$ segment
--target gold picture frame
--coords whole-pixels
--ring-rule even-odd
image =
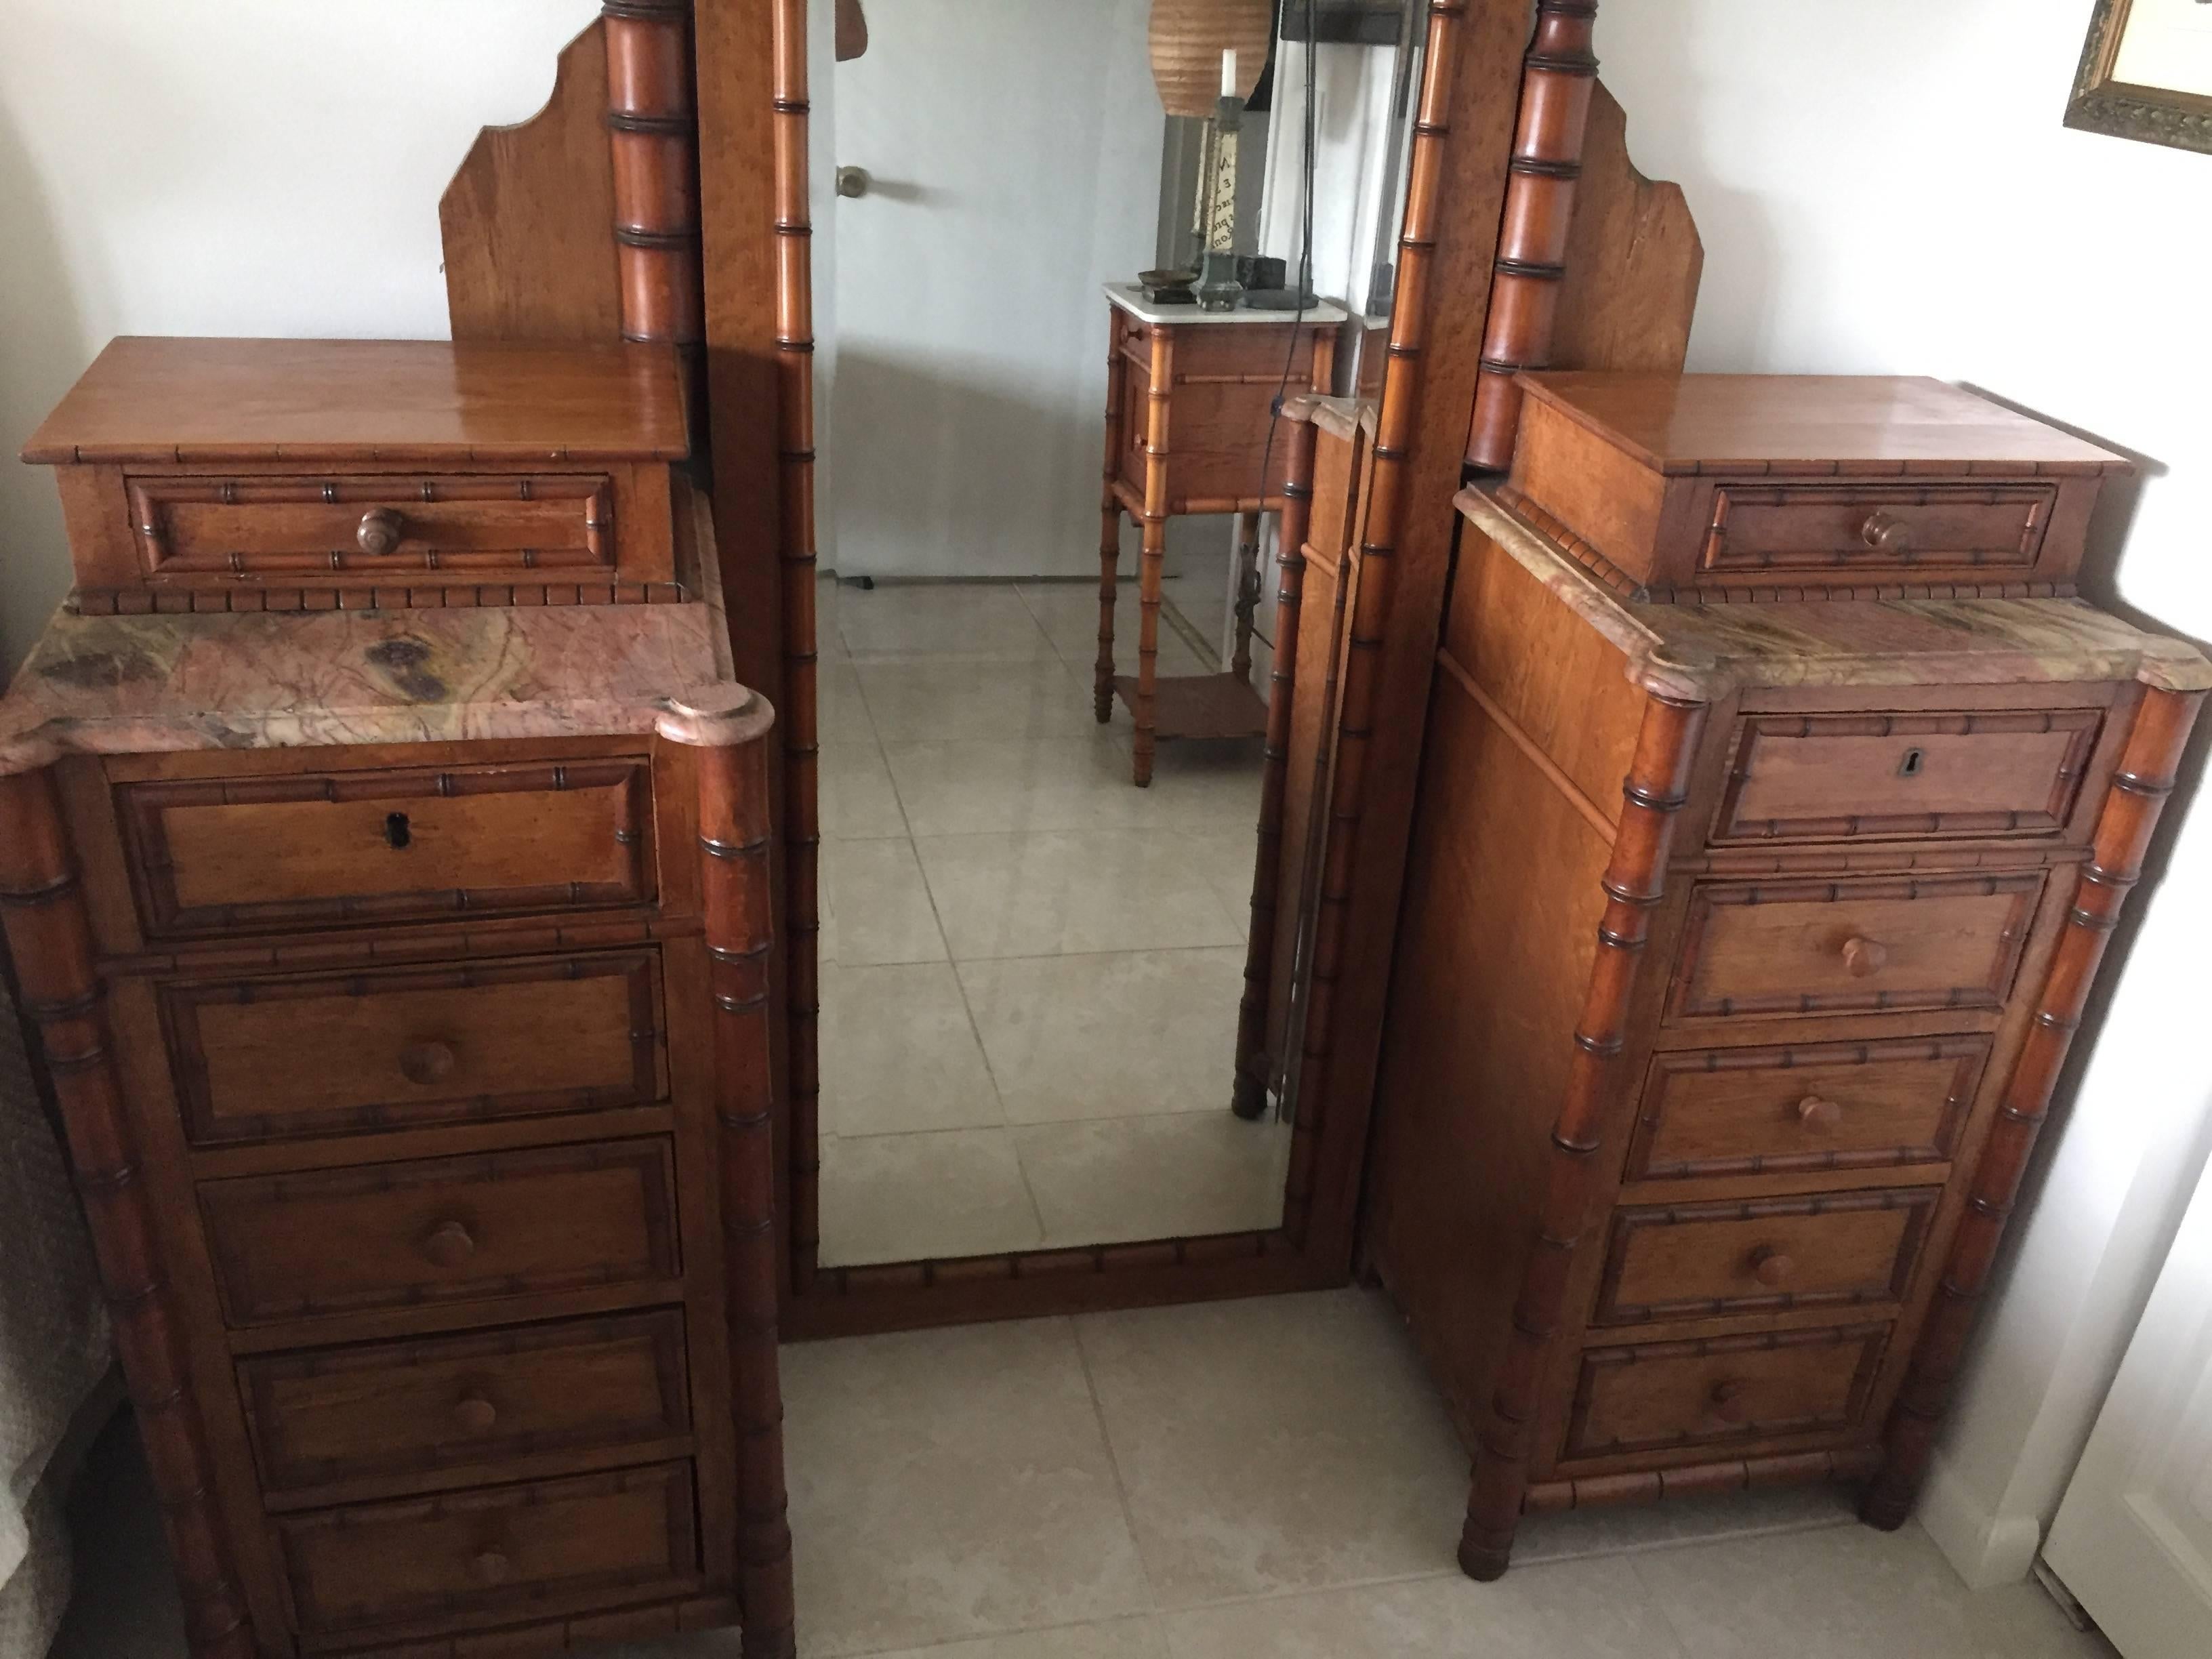
[[[2066,126],[2212,154],[2212,0],[2097,0],[2064,119]],[[2191,49],[2169,54],[2172,64],[2157,67],[2154,80],[2146,81],[2144,60],[2153,45],[2182,44]],[[2205,42],[2201,52],[2196,49],[2200,21]]]

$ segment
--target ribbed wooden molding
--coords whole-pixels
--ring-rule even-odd
[[[607,126],[613,173],[613,228],[620,282],[623,335],[627,339],[696,346],[703,337],[703,295],[700,262],[701,230],[690,0],[608,0],[602,9],[607,69]]]
[[[71,614],[87,616],[246,613],[439,608],[515,607],[686,603],[696,595],[684,583],[504,583],[465,585],[291,587],[245,587],[208,590],[112,589],[88,588],[74,591],[64,606]]]
[[[1735,1492],[1768,1486],[1862,1480],[1874,1470],[1881,1455],[1869,1448],[1691,1463],[1669,1469],[1534,1483],[1527,1489],[1524,1511],[1534,1515],[1586,1508],[1657,1502],[1671,1498]]]

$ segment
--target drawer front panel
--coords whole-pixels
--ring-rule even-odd
[[[116,792],[143,923],[149,936],[162,937],[640,903],[652,897],[649,764],[642,757],[552,763],[125,783]]]
[[[605,474],[427,476],[398,474],[328,477],[259,478],[135,477],[127,483],[130,509],[148,574],[156,578],[192,575],[307,577],[352,572],[394,580],[432,571],[453,574],[611,571],[615,565],[611,482]]]
[[[1819,1305],[1893,1302],[1902,1298],[1941,1193],[1936,1188],[1906,1188],[1747,1203],[1626,1207],[1615,1213],[1593,1322],[1619,1324]]]
[[[1705,882],[1694,886],[1668,1005],[1668,1018],[1849,1012],[1997,1008],[2008,998],[2045,877],[2037,872],[2001,876],[1767,882]]]
[[[1727,575],[1848,569],[1907,571],[1918,567],[1970,568],[1997,573],[2027,570],[2036,562],[2057,497],[2056,485],[2039,482],[2000,484],[1722,484],[1717,489],[1700,562],[1704,572]]]
[[[672,1310],[648,1315],[251,1359],[237,1368],[249,1431],[264,1487],[276,1493],[367,1477],[428,1475],[444,1468],[538,1453],[598,1450],[685,1436],[690,1427],[682,1316]]]
[[[598,1285],[667,1282],[679,1274],[673,1172],[668,1142],[652,1139],[204,1182],[198,1192],[226,1315],[233,1325],[461,1299],[538,1293]]]
[[[1570,1459],[1668,1449],[1688,1445],[1844,1431],[1862,1423],[1890,1328],[1868,1324],[1843,1329],[1801,1331],[1750,1337],[1589,1350],[1583,1355],[1563,1454]]]
[[[1893,836],[2056,836],[2071,816],[2101,722],[2100,710],[1748,717],[1739,728],[1735,762],[1712,837],[1717,842]]]
[[[315,1635],[410,1619],[512,1611],[520,1615],[550,1596],[664,1591],[696,1577],[698,1564],[690,1467],[677,1463],[629,1471],[322,1511],[277,1520],[272,1530],[302,1635]]]
[[[1645,1085],[1624,1177],[1631,1182],[1946,1163],[1953,1157],[1989,1052],[1989,1038],[1972,1036],[1888,1042],[1672,1052],[1655,1056]]]
[[[189,1139],[203,1144],[650,1104],[665,1092],[658,955],[642,951],[357,973],[161,984],[157,994]]]

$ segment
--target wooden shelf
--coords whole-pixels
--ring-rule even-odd
[[[1257,737],[1265,734],[1267,712],[1265,700],[1243,678],[1224,672],[1212,675],[1160,677],[1154,683],[1154,731],[1158,739],[1218,739]],[[1117,696],[1134,712],[1138,685],[1135,676],[1116,676],[1114,683]]]

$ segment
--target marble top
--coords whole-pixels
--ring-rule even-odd
[[[1455,499],[1467,520],[1627,655],[1631,678],[1660,694],[1710,702],[1741,688],[2139,681],[2159,690],[2185,692],[2212,689],[2212,661],[2185,641],[2145,632],[2078,599],[1912,599],[1701,605],[1630,601],[1605,587],[1541,534],[1482,489],[1469,488]]]
[[[1207,311],[1195,305],[1157,304],[1146,299],[1139,284],[1122,283],[1103,283],[1103,293],[1112,304],[1146,323],[1159,325],[1233,325],[1242,324],[1334,324],[1343,321],[1349,314],[1345,307],[1318,298],[1302,312],[1239,307],[1224,312]]]
[[[706,503],[698,501],[700,599],[683,604],[85,617],[57,615],[0,701],[0,775],[36,769],[70,753],[104,754],[651,733],[672,702],[734,679]]]

